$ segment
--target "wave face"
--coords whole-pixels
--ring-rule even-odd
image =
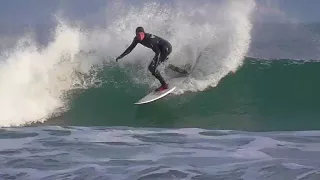
[[[57,16],[57,25],[45,46],[37,44],[32,36],[21,38],[15,47],[2,52],[0,71],[0,111],[0,126],[22,125],[34,122],[42,122],[53,116],[68,111],[69,105],[73,100],[69,93],[77,89],[83,89],[98,87],[103,88],[100,83],[108,83],[113,79],[103,76],[103,82],[96,77],[97,72],[107,68],[111,69],[119,65],[114,65],[114,58],[121,53],[132,40],[136,26],[144,26],[146,30],[170,40],[174,48],[170,58],[172,64],[192,64],[195,68],[189,82],[176,93],[182,93],[189,91],[201,91],[207,88],[216,86],[220,79],[231,71],[235,71],[242,63],[243,59],[249,48],[251,26],[250,17],[255,5],[254,0],[237,1],[231,0],[229,1],[197,3],[190,1],[177,1],[169,3],[141,3],[140,5],[114,1],[107,5],[106,27],[104,29],[98,28],[87,29],[66,20],[61,16]],[[139,85],[156,86],[157,82],[149,74],[146,70],[147,65],[153,53],[138,46],[134,51],[121,62],[119,66],[123,69],[128,69],[128,82]],[[116,12],[111,9],[115,8],[121,9]]]
[[[145,106],[134,106],[133,104],[145,95],[149,90],[149,86],[136,86],[127,79],[132,75],[120,69],[112,69],[106,68],[103,72],[104,78],[113,79],[112,82],[105,83],[98,88],[91,88],[73,96],[73,100],[68,111],[56,119],[45,124],[90,126],[94,125],[144,127],[172,127],[176,128],[187,127],[196,127],[214,129],[231,129],[257,131],[320,129],[319,117],[320,87],[317,82],[320,67],[320,63],[315,61],[275,60],[259,60],[247,57],[241,68],[235,73],[230,73],[222,79],[217,87],[196,93],[192,92],[169,96]]]

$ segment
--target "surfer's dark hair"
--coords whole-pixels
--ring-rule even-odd
[[[136,33],[143,32],[145,32],[143,27],[140,26],[136,28]]]

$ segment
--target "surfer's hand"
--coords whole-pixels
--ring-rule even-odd
[[[120,58],[121,60],[121,57],[117,57],[116,60],[117,63]]]

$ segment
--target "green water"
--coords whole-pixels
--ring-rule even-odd
[[[234,74],[230,74],[222,79],[217,87],[197,92],[187,92],[181,95],[169,96],[153,103],[142,106],[137,106],[133,104],[148,92],[148,87],[134,85],[130,82],[120,80],[127,79],[126,74],[115,69],[104,73],[113,74],[113,83],[106,83],[98,88],[92,88],[73,96],[70,102],[70,110],[59,117],[48,121],[47,124],[90,126],[120,126],[143,127],[159,127],[168,128],[195,127],[213,129],[225,129],[255,131],[294,130],[315,130],[320,129],[320,87],[319,83],[320,69],[320,63],[288,60],[259,60],[247,58],[243,66]]]

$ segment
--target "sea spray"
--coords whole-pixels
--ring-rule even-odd
[[[14,126],[26,124],[37,121],[43,121],[59,109],[65,109],[67,101],[63,98],[64,92],[79,86],[78,77],[75,73],[85,73],[89,72],[89,68],[85,68],[85,62],[81,63],[81,58],[75,58],[80,51],[81,32],[77,29],[62,23],[58,25],[53,34],[54,38],[52,42],[49,43],[47,47],[40,49],[32,39],[21,38],[15,49],[9,52],[2,61],[0,68],[0,121],[0,126]]]
[[[146,3],[139,7],[130,7],[127,12],[123,12],[107,27],[107,32],[111,34],[118,45],[116,51],[120,54],[131,43],[134,36],[134,29],[138,26],[143,26],[146,31],[160,36],[169,40],[173,46],[173,51],[167,63],[171,63],[179,66],[183,66],[187,64],[194,66],[194,70],[191,74],[188,83],[183,86],[177,93],[182,93],[186,91],[201,91],[207,88],[216,86],[220,79],[230,72],[234,72],[241,64],[249,48],[251,40],[251,14],[255,6],[255,2],[251,0],[239,1],[229,0],[231,1],[215,2],[195,3],[191,1],[173,1],[171,5],[153,2],[151,3]],[[142,83],[151,86],[156,86],[160,83],[147,71],[148,64],[153,56],[153,53],[138,45],[133,51],[122,60],[123,66],[131,67],[132,63],[140,64],[142,68],[136,70],[131,76],[135,83]],[[159,67],[163,74],[163,67]]]

